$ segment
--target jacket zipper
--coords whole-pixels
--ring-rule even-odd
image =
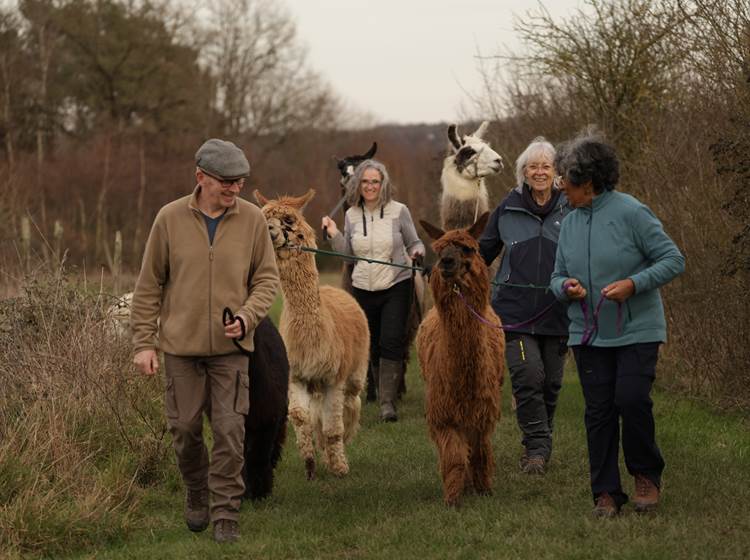
[[[539,219],[540,225],[538,240],[537,261],[537,267],[535,280],[538,286],[540,277],[541,259],[542,245],[543,235],[544,221],[536,215],[535,217]],[[535,314],[538,307],[539,290],[534,290],[534,305],[533,307]],[[535,333],[535,323],[532,323],[531,328],[531,334],[534,335]]]
[[[374,245],[373,243],[375,235],[374,220],[374,214],[371,213],[370,217],[371,221],[371,227],[369,249],[369,255],[368,255],[370,259],[374,258]],[[373,291],[373,263],[368,263],[369,267],[368,276],[368,281],[369,291]],[[365,212],[365,208],[363,206],[363,213]],[[367,217],[365,213],[365,219]]]
[[[587,260],[588,276],[588,283],[589,287],[587,295],[589,299],[589,308],[592,313],[592,321],[594,320],[593,315],[594,309],[593,288],[591,270],[591,235],[593,219],[593,206],[592,204],[591,213],[589,218],[588,239],[588,256]],[[598,335],[598,329],[593,326],[594,330],[592,338],[589,342],[590,346],[594,340]],[[586,327],[584,324],[584,331]]]
[[[212,334],[212,300],[211,296],[212,292],[212,266],[214,258],[213,248],[213,244],[209,244],[209,282],[208,305],[208,320],[209,342],[209,349],[210,355],[213,355]],[[216,232],[213,234],[216,235]],[[217,227],[218,230],[218,224]]]

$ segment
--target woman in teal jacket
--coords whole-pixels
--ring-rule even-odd
[[[585,417],[592,491],[595,503],[594,516],[613,517],[629,499],[622,489],[618,464],[621,417],[622,421],[622,445],[628,472],[635,477],[635,508],[638,513],[653,510],[658,504],[664,461],[655,440],[655,430],[650,393],[654,379],[659,345],[666,341],[666,324],[659,288],[684,271],[684,258],[650,209],[630,195],[614,191],[619,179],[619,162],[612,147],[592,137],[582,137],[569,142],[558,151],[555,166],[561,176],[561,186],[574,210],[562,222],[551,287],[557,298],[569,302],[569,344],[573,349],[586,405]]]

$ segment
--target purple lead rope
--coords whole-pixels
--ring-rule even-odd
[[[584,298],[579,300],[584,319],[584,331],[581,340],[581,344],[585,346],[589,345],[592,340],[594,335],[598,330],[598,319],[603,302],[607,299],[603,294],[599,300],[594,310],[591,325],[589,325],[589,319],[588,306]],[[617,301],[617,316],[616,323],[617,335],[621,334],[622,312],[622,304]],[[563,286],[566,291],[568,284],[567,281]]]
[[[504,330],[513,330],[533,324],[535,322],[552,309],[556,303],[555,300],[541,311],[529,319],[518,323],[506,325],[498,325],[493,323],[486,319],[468,304],[457,286],[454,286],[454,292],[458,294],[464,304],[477,319],[484,324],[492,327]]]

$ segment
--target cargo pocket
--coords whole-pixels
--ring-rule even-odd
[[[179,410],[177,406],[177,402],[175,390],[174,378],[168,377],[166,381],[165,396],[165,405],[166,415],[168,419],[176,420],[179,419]]]
[[[240,414],[247,415],[249,411],[249,393],[250,389],[249,384],[249,375],[247,372],[237,371],[236,388],[234,407],[235,412]]]

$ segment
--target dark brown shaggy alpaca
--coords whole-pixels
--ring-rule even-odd
[[[488,270],[480,255],[477,239],[483,230],[489,215],[485,212],[471,228],[446,232],[426,222],[420,222],[434,241],[432,246],[439,259],[430,276],[430,283],[435,304],[423,321],[417,335],[418,356],[426,387],[426,414],[430,435],[437,448],[445,502],[448,506],[458,506],[465,491],[473,488],[478,494],[490,494],[494,472],[494,460],[491,441],[495,426],[500,415],[505,343],[500,321],[490,306]]]

